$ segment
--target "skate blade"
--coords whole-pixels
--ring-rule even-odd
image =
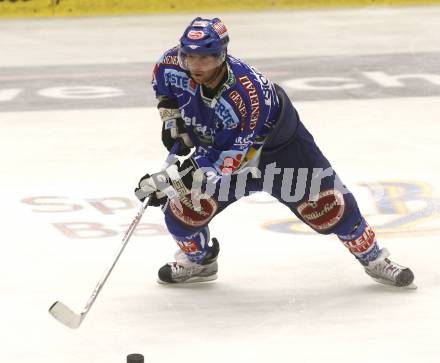
[[[393,287],[399,289],[415,290],[418,288],[416,284],[413,282],[410,284],[406,286],[397,286],[393,284],[387,280],[382,279],[374,277],[373,277],[370,275],[371,278],[375,281],[382,284]]]
[[[410,290],[414,290],[418,289],[418,286],[416,284],[412,283],[411,284],[405,287],[405,288]]]
[[[205,276],[199,276],[190,278],[184,281],[178,282],[174,282],[172,283],[163,281],[159,279],[157,279],[157,283],[161,284],[162,285],[167,285],[184,284],[188,284],[202,282],[207,282],[212,281],[217,279],[217,274],[213,274],[215,275]]]

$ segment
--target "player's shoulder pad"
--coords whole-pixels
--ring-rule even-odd
[[[252,102],[252,100],[256,102],[255,98],[258,98],[261,94],[259,91],[260,85],[256,75],[253,68],[248,65],[240,60],[231,56],[228,57],[228,62],[233,73],[235,78],[235,82],[236,86],[233,88],[241,93],[244,98]]]
[[[168,50],[162,55],[158,61],[158,65],[164,65],[175,66],[179,67],[178,56],[178,50],[179,48],[180,47],[176,46]]]
[[[236,79],[236,84],[228,95],[230,99],[237,109],[241,119],[241,128],[243,128],[243,122],[250,123],[250,129],[254,129],[260,113],[260,106],[262,98],[262,94],[259,88],[259,84],[250,67],[244,63],[236,59],[231,57],[232,61],[230,63]]]
[[[156,93],[156,96],[167,96],[172,97],[169,90],[167,88],[164,76],[167,73],[179,73],[179,75],[185,77],[185,74],[183,70],[179,65],[178,58],[178,46],[176,46],[163,53],[163,54],[156,63],[153,70],[152,80],[151,82]]]
[[[271,108],[277,104],[274,86],[264,75],[255,68],[236,58],[229,56],[228,61],[236,79],[236,84],[230,92],[229,97],[237,109],[242,121],[241,124],[243,130],[243,119],[250,130],[254,130],[257,126],[260,120],[266,120]]]

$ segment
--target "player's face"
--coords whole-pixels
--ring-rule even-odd
[[[218,57],[212,55],[198,54],[187,54],[187,63],[188,69],[194,81],[200,84],[204,84],[213,78],[219,65]]]

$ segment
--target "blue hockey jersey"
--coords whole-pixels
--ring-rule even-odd
[[[261,149],[265,139],[272,129],[279,113],[279,103],[274,86],[265,76],[256,69],[229,55],[226,59],[227,69],[227,78],[213,98],[207,98],[203,93],[202,87],[193,81],[187,72],[179,66],[178,57],[178,48],[174,47],[163,54],[154,68],[152,83],[157,98],[166,97],[177,101],[188,134],[196,148],[193,157],[202,168],[209,168],[216,171],[218,175],[228,174],[237,172],[251,161],[258,160]]]

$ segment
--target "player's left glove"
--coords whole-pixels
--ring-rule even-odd
[[[185,123],[181,116],[177,101],[163,97],[159,101],[158,107],[162,123],[162,142],[169,152],[179,138],[181,141],[181,145],[177,153],[179,155],[186,155],[190,152],[190,148],[194,146],[186,130]]]

